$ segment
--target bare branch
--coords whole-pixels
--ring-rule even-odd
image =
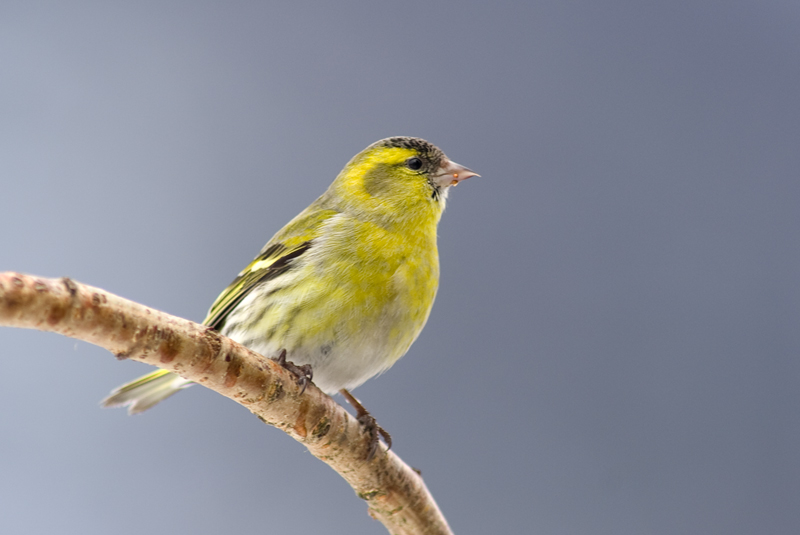
[[[107,349],[119,358],[136,360],[166,369],[207,387],[243,405],[265,423],[278,427],[306,446],[311,453],[337,471],[368,504],[370,515],[384,524],[392,534],[451,534],[449,526],[419,475],[383,446],[371,461],[367,462],[368,438],[362,433],[360,424],[328,396],[312,385],[301,395],[294,377],[277,364],[206,327],[141,305],[101,290],[66,279],[45,279],[11,272],[0,274],[0,325],[51,331],[92,343]]]

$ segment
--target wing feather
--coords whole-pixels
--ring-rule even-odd
[[[255,287],[284,273],[290,269],[289,261],[300,256],[311,247],[312,241],[306,241],[293,248],[287,248],[281,244],[275,244],[262,254],[252,261],[250,265],[225,289],[212,306],[203,324],[219,331],[228,315],[249,293]]]
[[[258,255],[216,299],[203,323],[212,328],[218,330],[222,328],[230,312],[258,285],[275,278],[291,269],[293,261],[311,249],[323,223],[338,212],[332,210],[318,208],[318,200],[289,223],[271,239]]]

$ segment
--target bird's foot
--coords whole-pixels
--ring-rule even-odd
[[[311,381],[313,377],[313,371],[310,364],[302,365],[298,366],[291,362],[286,360],[287,351],[283,348],[277,357],[272,358],[277,363],[297,377],[297,383],[301,388],[300,394],[303,394],[307,386]]]
[[[366,412],[357,418],[362,425],[365,433],[368,434],[370,442],[367,457],[367,461],[371,461],[378,449],[379,443],[379,436],[383,438],[387,446],[387,450],[391,448],[392,442],[391,435],[377,423],[376,419],[368,412]]]
[[[383,437],[388,449],[391,449],[392,443],[391,435],[377,423],[377,421],[349,391],[341,388],[340,392],[356,411],[357,420],[363,427],[363,432],[369,436],[369,445],[367,461],[371,461],[378,449],[380,437]]]

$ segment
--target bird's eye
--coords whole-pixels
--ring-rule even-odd
[[[413,158],[409,158],[406,162],[407,167],[412,170],[417,171],[415,170],[420,170],[422,167],[422,163],[421,159],[416,157],[411,157]]]

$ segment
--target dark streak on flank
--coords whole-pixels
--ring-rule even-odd
[[[217,331],[222,329],[229,314],[255,287],[284,273],[291,269],[290,261],[302,255],[311,247],[313,241],[306,241],[289,253],[276,259],[272,264],[262,270],[246,273],[236,278],[229,287],[234,287],[244,279],[244,285],[239,291],[237,296],[228,303],[206,324]],[[278,243],[266,248],[254,261],[266,260],[286,249],[283,244]]]

